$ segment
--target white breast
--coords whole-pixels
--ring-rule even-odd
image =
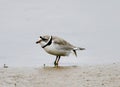
[[[70,54],[71,50],[66,50],[61,48],[61,46],[53,43],[49,46],[46,46],[44,49],[47,53],[58,56],[68,56]]]

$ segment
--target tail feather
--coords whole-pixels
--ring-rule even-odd
[[[79,50],[85,50],[85,48],[80,48],[79,46]]]
[[[85,48],[76,47],[76,48],[73,49],[75,50],[85,50]]]
[[[76,50],[73,50],[74,53],[77,58],[77,54]]]
[[[73,49],[73,51],[76,57],[77,57],[77,53],[76,50],[85,50],[85,48],[84,48],[77,47]]]

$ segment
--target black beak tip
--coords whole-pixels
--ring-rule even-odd
[[[38,44],[38,42],[35,43]]]

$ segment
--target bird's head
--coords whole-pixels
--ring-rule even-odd
[[[52,36],[46,35],[44,36],[40,36],[39,40],[35,43],[38,44],[40,44],[42,47],[46,45],[50,45],[52,41]]]
[[[49,41],[50,36],[46,35],[44,36],[40,36],[39,40],[35,42],[37,43],[36,44],[44,42],[45,43],[47,43],[48,39]]]

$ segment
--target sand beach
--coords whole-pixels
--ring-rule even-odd
[[[110,64],[108,65],[84,66],[61,66],[57,68],[51,66],[41,67],[34,68],[30,67],[29,68],[25,67],[13,68],[12,67],[6,68],[0,68],[0,87],[120,87],[120,64]]]

